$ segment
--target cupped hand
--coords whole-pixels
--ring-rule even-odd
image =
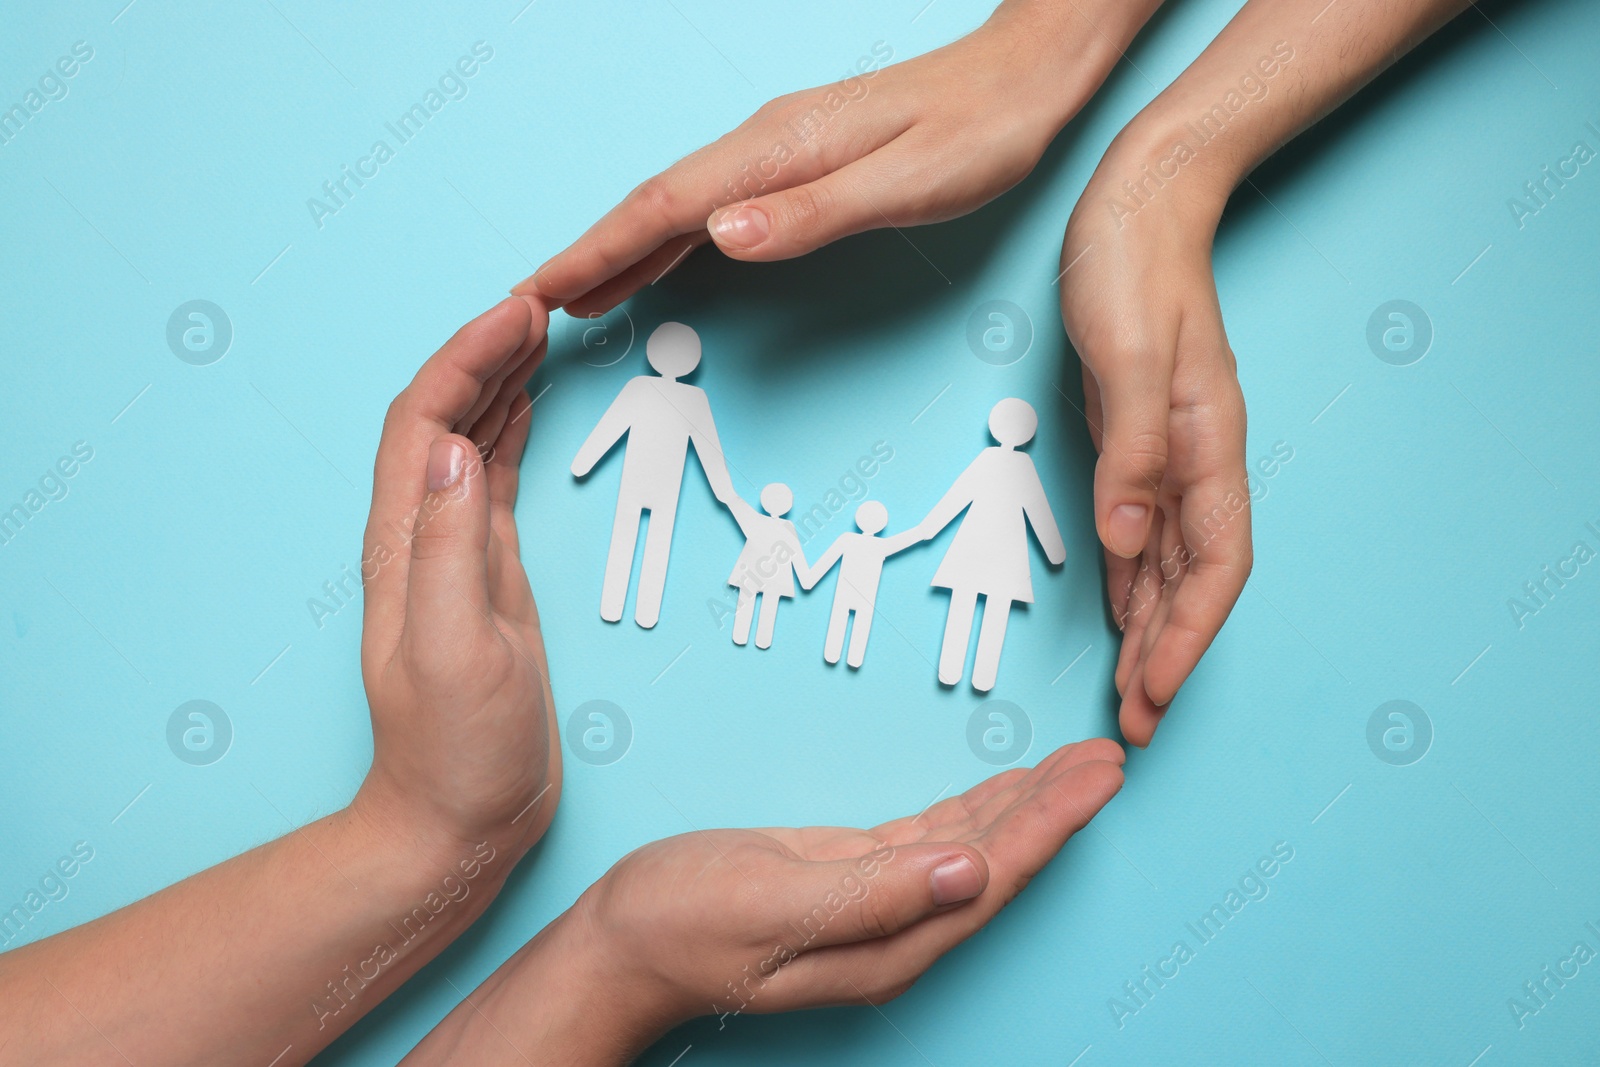
[[[950,45],[886,68],[894,49],[879,41],[846,80],[773,99],[733,131],[640,185],[576,241],[512,290],[580,315],[601,314],[674,269],[692,249],[713,239],[725,254],[749,262],[797,257],[847,235],[882,227],[902,228],[954,218],[974,210],[1016,184],[1031,171],[1052,139],[1093,93],[1159,0],[1091,0],[1064,5],[1038,0],[1007,0],[983,26]]]
[[[374,762],[355,805],[399,833],[438,836],[441,848],[488,840],[515,851],[529,846],[547,827],[559,795],[560,760],[546,660],[535,603],[521,562],[512,510],[517,494],[520,461],[529,432],[531,401],[523,389],[544,355],[548,314],[539,302],[513,296],[461,328],[420,370],[387,412],[375,464],[372,507],[365,535],[362,572],[366,590],[361,663],[374,727]]]
[[[637,1030],[653,1034],[695,1015],[783,1011],[827,1005],[882,1003],[906,991],[938,958],[993,919],[1122,786],[1122,750],[1112,741],[1097,739],[1061,748],[1032,769],[1014,768],[916,814],[867,830],[830,827],[695,832],[646,845],[618,862],[561,920],[583,931],[581,943],[647,1020],[634,1020]]]
[[[1183,170],[1136,201],[1129,197],[1125,183],[1142,179],[1149,154],[1119,142],[1113,145],[1077,204],[1066,231],[1062,256],[1061,302],[1066,331],[1081,360],[1087,421],[1098,456],[1094,485],[1095,519],[1106,554],[1108,600],[1123,637],[1115,678],[1121,696],[1120,727],[1127,742],[1147,746],[1168,705],[1219,631],[1248,579],[1252,563],[1250,500],[1245,463],[1245,408],[1219,306],[1211,263],[1212,240],[1227,192]]]

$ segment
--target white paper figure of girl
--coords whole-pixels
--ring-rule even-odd
[[[1030,526],[1051,564],[1061,564],[1066,550],[1031,457],[1017,449],[1033,439],[1038,417],[1030,404],[1018,398],[1006,398],[994,405],[989,417],[989,431],[998,444],[984,449],[958,478],[951,488],[915,529],[921,539],[930,539],[965,511],[961,524],[931,584],[952,592],[938,667],[939,682],[951,686],[962,680],[978,595],[986,597],[971,683],[976,690],[987,691],[994,687],[1011,604],[1033,602],[1028,534]]]
[[[854,515],[859,531],[842,533],[810,569],[798,572],[802,585],[809,591],[838,562],[840,566],[825,642],[824,657],[829,664],[837,664],[843,649],[847,622],[850,636],[847,664],[852,668],[861,668],[875,609],[875,604],[885,558],[923,539],[916,529],[889,537],[876,536],[887,526],[888,514],[883,504],[870,500],[861,502]]]
[[[760,604],[755,643],[758,648],[765,649],[771,646],[778,606],[782,598],[794,598],[796,573],[806,574],[806,565],[794,523],[783,517],[793,506],[793,493],[783,483],[770,483],[760,493],[760,502],[766,514],[759,514],[741,499],[735,497],[731,507],[747,539],[728,582],[739,589],[732,640],[737,644],[746,645],[758,596]]]

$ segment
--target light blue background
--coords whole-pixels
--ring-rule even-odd
[[[1600,149],[1600,13],[1583,0],[1473,10],[1257,174],[1220,228],[1215,271],[1250,410],[1249,457],[1294,449],[1255,507],[1256,570],[1229,623],[1148,752],[1131,755],[1126,789],[1009,910],[891,1006],[687,1025],[651,1051],[651,1063],[780,1063],[1580,1063],[1600,1057],[1600,963],[1589,966],[1519,1031],[1506,1001],[1600,923],[1595,662],[1600,580],[1592,563],[1519,631],[1506,601],[1600,522],[1596,317],[1600,162],[1591,163],[1520,230],[1505,202],[1581,139]],[[79,439],[95,456],[0,554],[1,900],[8,908],[78,839],[97,855],[29,928],[30,939],[80,923],[339,807],[366,769],[371,741],[357,664],[358,607],[315,625],[305,602],[357,558],[381,413],[427,353],[647,175],[730,128],[768,97],[838,77],[879,40],[903,59],[955,38],[986,13],[971,0],[743,5],[696,0],[485,5],[111,2],[9,7],[0,36],[0,102],[8,106],[79,39],[95,57],[0,153],[0,506],[10,507]],[[475,929],[323,1057],[327,1064],[392,1063],[478,982],[629,847],[694,826],[880,821],[985,775],[964,737],[977,694],[938,687],[932,668],[944,615],[927,548],[890,562],[865,670],[822,664],[825,595],[785,603],[773,650],[736,649],[710,613],[740,545],[697,475],[687,482],[661,626],[604,625],[596,604],[619,464],[577,485],[566,464],[643,352],[595,369],[562,319],[540,389],[518,515],[563,717],[592,698],[622,705],[636,732],[630,752],[609,767],[569,759],[563,807],[546,843]],[[1036,733],[1029,761],[1061,743],[1113,731],[1115,637],[1102,608],[1085,436],[1051,282],[1065,219],[1106,142],[1227,21],[1236,3],[1173,0],[1026,184],[966,221],[851,240],[799,263],[747,268],[702,253],[628,309],[641,334],[668,316],[695,324],[707,351],[701,373],[742,491],[786,479],[805,508],[881,439],[895,456],[869,483],[897,526],[916,520],[982,445],[990,404],[1018,394],[1041,410],[1036,460],[1069,545],[1063,569],[1034,558],[1038,603],[1013,621],[996,695],[1024,707]],[[495,55],[447,107],[320,230],[305,202],[480,39]],[[1279,841],[1295,859],[1121,1030],[1106,1004]],[[1033,319],[1033,350],[1009,368],[979,362],[964,343],[967,315],[987,299],[1013,300]],[[217,702],[234,723],[232,751],[209,768],[179,763],[164,742],[168,714],[195,697]],[[170,311],[196,297],[225,307],[236,333],[226,359],[205,368],[179,362],[164,343]],[[1394,297],[1422,305],[1436,334],[1422,362],[1394,368],[1366,348],[1367,316]],[[1437,734],[1421,763],[1389,767],[1367,748],[1367,717],[1392,698],[1420,704]]]

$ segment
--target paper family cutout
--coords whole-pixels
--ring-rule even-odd
[[[809,591],[836,566],[839,570],[824,646],[825,661],[837,664],[842,651],[852,669],[862,665],[885,560],[911,545],[934,538],[953,521],[962,520],[930,584],[951,594],[937,672],[940,683],[954,686],[962,680],[979,595],[985,600],[971,684],[981,692],[994,686],[1012,604],[1034,602],[1028,536],[1031,529],[1052,565],[1064,562],[1065,547],[1031,457],[1018,449],[1033,439],[1038,419],[1032,406],[1017,397],[1000,400],[990,412],[988,430],[997,444],[983,449],[921,522],[895,536],[879,536],[889,523],[887,509],[878,501],[864,500],[854,514],[859,532],[842,533],[814,564],[807,564],[796,527],[786,516],[793,505],[793,491],[780,482],[762,488],[759,513],[734,490],[705,391],[679,380],[694,371],[702,355],[698,334],[684,323],[666,322],[653,331],[646,344],[647,363],[656,373],[630,378],[581,447],[570,468],[580,478],[626,436],[621,484],[601,595],[601,618],[614,623],[622,619],[642,517],[650,514],[635,606],[635,623],[648,629],[658,622],[674,522],[690,446],[717,500],[729,509],[747,540],[727,581],[738,590],[732,640],[745,646],[753,623],[757,648],[771,647],[779,603],[796,595],[796,584]]]

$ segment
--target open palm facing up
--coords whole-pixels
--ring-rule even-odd
[[[884,1002],[906,991],[936,960],[992,920],[1121,787],[1123,751],[1112,741],[1098,739],[1062,747],[1033,768],[1013,768],[916,814],[866,830],[836,827],[725,829],[693,832],[648,844],[620,860],[568,910],[494,974],[420,1045],[408,1063],[625,1063],[670,1028],[693,1017]],[[595,1011],[608,1015],[597,1027]]]

